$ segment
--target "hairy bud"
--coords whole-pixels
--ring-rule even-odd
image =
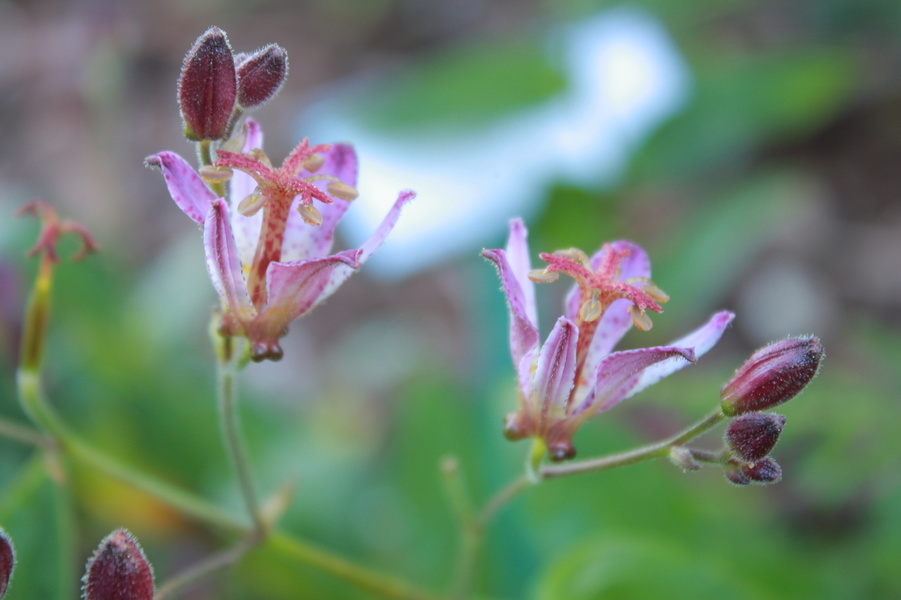
[[[817,373],[824,354],[824,349],[819,339],[815,337],[791,338],[774,343],[758,350],[739,368],[735,374],[724,386],[721,393],[722,407],[724,413],[729,416],[733,416],[755,411],[765,410],[788,401],[801,392]]]
[[[118,529],[104,539],[88,562],[83,580],[84,600],[153,600],[154,588],[152,568],[146,559],[141,548],[133,536],[124,529]]]
[[[287,54],[285,50],[276,44],[271,44],[250,55],[243,56],[237,67],[237,95],[238,103],[245,108],[251,108],[256,107],[266,102],[278,92],[286,80],[288,68]]]
[[[237,81],[233,53],[224,31],[216,27],[212,27],[199,37],[185,58],[178,84],[178,98],[186,137],[193,141],[222,139],[227,133],[229,122],[234,109],[237,95]]]
[[[746,462],[755,462],[768,455],[777,442],[785,423],[785,416],[771,413],[746,413],[733,420],[726,429],[725,437],[727,445],[731,448],[740,459]]]
[[[0,600],[4,597],[9,586],[15,562],[15,554],[11,539],[1,527],[0,529]]]

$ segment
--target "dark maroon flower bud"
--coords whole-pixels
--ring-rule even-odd
[[[768,409],[792,399],[810,382],[817,373],[824,353],[820,340],[814,336],[804,338],[791,338],[774,343],[758,350],[740,367],[732,378],[724,385],[721,394],[723,412],[729,416]]]
[[[237,81],[233,53],[225,33],[217,27],[212,27],[199,37],[185,58],[178,84],[178,98],[186,137],[193,141],[222,139],[228,132],[229,121],[235,106],[237,91]]]
[[[753,483],[765,485],[778,483],[782,477],[782,470],[779,464],[773,458],[767,457],[754,463],[750,463],[746,465],[741,469],[741,473],[749,479]]]
[[[279,91],[286,79],[288,68],[287,54],[285,50],[276,44],[271,44],[251,54],[243,56],[237,66],[237,98],[240,105],[245,108],[257,107],[270,99]]]
[[[146,559],[141,548],[133,536],[124,529],[118,529],[104,539],[88,562],[83,580],[84,600],[153,600],[154,588],[152,568]]]
[[[725,476],[730,482],[736,485],[747,485],[751,483],[751,480],[744,474],[742,468],[744,466],[737,462],[730,462],[725,467]]]
[[[784,416],[772,413],[758,413],[754,412],[742,415],[734,419],[726,429],[725,437],[727,445],[731,448],[740,459],[746,462],[755,462],[765,457],[774,447],[784,426],[785,420]]]
[[[9,585],[15,563],[15,554],[11,539],[1,527],[0,529],[0,599],[4,598]]]

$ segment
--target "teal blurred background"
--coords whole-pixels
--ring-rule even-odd
[[[288,86],[256,116],[267,131],[267,153],[278,161],[306,127],[330,141],[322,106],[331,102],[370,137],[423,159],[451,133],[490,131],[573,91],[554,47],[562,31],[614,11],[629,10],[659,27],[684,78],[677,100],[642,135],[627,139],[618,168],[600,164],[595,179],[551,169],[529,179],[528,202],[517,206],[518,188],[467,207],[475,231],[470,247],[434,252],[437,236],[401,251],[428,257],[398,276],[385,261],[351,279],[330,301],[290,329],[283,362],[250,366],[241,377],[243,419],[259,487],[267,495],[294,481],[297,492],[281,524],[285,530],[435,590],[443,589],[453,574],[457,535],[437,466],[444,455],[459,456],[473,497],[482,502],[520,472],[527,445],[503,440],[500,420],[516,403],[504,301],[494,270],[477,251],[504,244],[506,218],[527,214],[533,254],[576,245],[592,253],[605,239],[631,238],[649,250],[657,284],[673,297],[651,332],[627,336],[622,348],[661,344],[699,325],[714,309],[731,308],[739,315],[719,346],[699,363],[588,424],[575,438],[582,458],[661,439],[710,410],[724,381],[754,348],[785,335],[819,334],[828,354],[822,374],[802,397],[781,409],[789,421],[775,452],[786,476],[769,488],[734,488],[713,468],[687,475],[662,462],[546,483],[516,499],[489,528],[478,566],[477,589],[481,597],[547,600],[675,598],[901,598],[901,478],[899,474],[901,357],[901,5],[895,2],[690,0],[638,2],[471,0],[171,1],[0,2],[0,417],[24,423],[13,386],[21,312],[36,264],[23,256],[35,239],[36,224],[11,216],[29,198],[42,197],[94,231],[103,252],[80,264],[63,263],[57,272],[45,378],[48,395],[74,429],[117,458],[241,513],[241,503],[218,436],[212,354],[205,335],[215,295],[206,278],[199,232],[169,200],[159,174],[142,168],[143,157],[166,148],[191,156],[178,119],[174,85],[183,54],[211,23],[224,28],[238,51],[277,41],[290,55]],[[8,599],[59,597],[56,565],[66,529],[75,531],[75,573],[103,535],[125,526],[142,541],[160,582],[223,545],[223,538],[144,495],[76,466],[68,489],[77,511],[68,527],[43,461],[29,448],[0,438],[0,523],[14,537],[20,561]],[[195,599],[364,598],[352,587],[263,550],[185,596]],[[478,163],[441,158],[450,177],[472,181],[479,167],[513,169],[499,154]],[[547,327],[557,317],[565,284],[539,287],[540,321]],[[398,191],[418,176],[394,160]],[[361,188],[367,179],[367,150],[361,147]],[[488,143],[474,136],[473,152]]]

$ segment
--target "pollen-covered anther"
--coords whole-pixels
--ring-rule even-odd
[[[531,269],[527,275],[528,279],[535,283],[550,283],[559,279],[559,272],[551,272],[546,269]]]
[[[580,319],[584,322],[591,322],[595,321],[601,317],[603,313],[603,306],[595,292],[590,299],[582,304],[580,308],[579,315]]]
[[[653,324],[646,312],[633,305],[629,306],[629,313],[634,325],[639,329],[643,331],[647,331],[651,329]]]
[[[659,304],[663,304],[669,301],[670,297],[658,287],[649,279],[641,277],[627,279],[625,283],[632,285],[644,293]]]
[[[321,212],[314,206],[312,204],[308,205],[301,203],[297,207],[298,212],[306,223],[315,226],[321,226],[323,222],[323,218]]]
[[[355,199],[360,195],[357,189],[341,182],[331,182],[325,187],[328,194],[336,198],[347,201],[351,201]]]
[[[305,159],[302,163],[303,168],[312,173],[317,171],[323,166],[324,162],[324,157],[320,154],[315,154]]]
[[[554,253],[555,254],[562,257],[568,258],[579,263],[590,270],[590,260],[587,254],[582,250],[578,248],[569,248],[571,249],[561,250]]]
[[[198,172],[201,178],[204,181],[211,184],[218,184],[228,182],[231,178],[233,174],[233,170],[229,167],[209,165],[201,166]]]
[[[258,213],[263,206],[266,204],[266,199],[265,195],[261,193],[260,189],[256,188],[253,192],[245,197],[238,205],[237,209],[240,214],[246,217],[251,217]]]

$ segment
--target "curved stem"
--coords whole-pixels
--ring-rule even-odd
[[[640,447],[633,450],[584,461],[559,465],[545,465],[540,470],[540,476],[544,479],[572,475],[580,473],[607,470],[624,466],[667,455],[672,447],[682,445],[707,431],[727,417],[719,407],[710,414],[690,427],[670,438],[656,443]]]
[[[218,407],[224,443],[236,475],[244,503],[254,525],[254,529],[261,533],[265,531],[266,527],[253,484],[250,467],[240,433],[237,410],[235,387],[236,372],[230,350],[225,357],[220,357],[218,364]],[[227,346],[232,346],[229,338],[224,341]]]

